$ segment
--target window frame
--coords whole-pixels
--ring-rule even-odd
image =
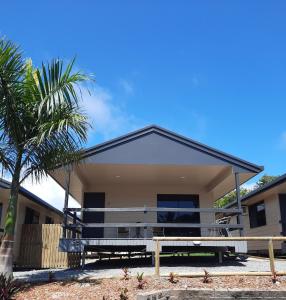
[[[40,213],[34,209],[27,206],[26,205],[25,215],[24,224],[30,225],[28,224],[40,224]],[[31,214],[30,216],[30,220],[28,220],[27,213],[29,210]],[[34,221],[37,220],[37,222]]]
[[[157,207],[181,208],[200,208],[200,199],[199,194],[157,194]],[[172,217],[168,221],[168,212],[162,212],[158,211],[157,214],[157,223],[178,223],[182,224],[184,223],[188,224],[189,223],[200,224],[200,212],[175,212],[171,213]],[[164,228],[164,232],[165,236],[201,236],[201,228],[190,228],[181,226],[183,227],[178,227]],[[185,217],[185,220],[182,219]],[[191,218],[188,220],[186,219]]]
[[[249,222],[250,229],[258,228],[259,227],[265,226],[267,225],[266,214],[266,209],[265,202],[266,201],[262,200],[248,206]],[[265,206],[264,207],[260,212],[257,208],[261,205]],[[261,214],[262,211],[263,213],[262,223],[260,217],[262,216],[258,215]]]

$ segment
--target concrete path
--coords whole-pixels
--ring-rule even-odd
[[[75,278],[82,279],[87,277],[98,278],[102,278],[121,277],[123,273],[121,268],[125,266],[129,268],[132,276],[136,276],[137,272],[144,272],[144,275],[154,275],[154,267],[152,267],[150,259],[133,259],[129,260],[125,260],[116,260],[104,261],[93,263],[89,262],[84,270],[78,269],[60,269],[38,270],[16,271],[14,274],[15,278],[29,282],[34,282],[47,281],[49,277],[49,273],[53,271],[53,275],[56,280],[66,280]],[[182,257],[170,257],[166,258],[161,258],[161,275],[168,275],[171,271],[180,274],[191,272],[203,272],[205,268],[209,272],[221,272],[244,271],[270,271],[269,262],[268,258],[249,258],[245,261],[241,261],[238,259],[225,259],[223,264],[218,264],[215,258],[198,257],[194,258]],[[286,271],[286,260],[275,260],[276,271]]]

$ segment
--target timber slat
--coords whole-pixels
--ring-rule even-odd
[[[28,225],[22,225],[22,231],[20,249],[20,254],[18,264],[19,266],[33,268],[59,268],[78,267],[80,264],[80,253],[68,253],[59,251],[59,240],[62,235],[62,224],[30,224]]]

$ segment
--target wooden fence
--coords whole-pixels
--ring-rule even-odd
[[[37,268],[57,268],[80,267],[80,253],[68,253],[59,251],[59,240],[62,236],[62,226],[59,224],[34,224],[32,225],[22,225],[22,229],[20,249],[19,259],[18,260],[17,265],[22,267]],[[69,236],[73,233],[68,232]]]
[[[271,275],[274,277],[278,275],[286,275],[286,270],[282,271],[276,271],[275,266],[274,254],[273,245],[273,241],[286,241],[286,236],[278,236],[276,237],[155,237],[152,239],[156,242],[155,259],[155,275],[160,277],[160,242],[163,241],[224,241],[268,241],[269,262],[270,270],[271,271],[259,272],[210,272],[210,276],[232,276],[237,275],[254,276],[260,276]],[[180,274],[180,276],[193,277],[200,277],[205,275],[201,272],[193,272],[186,274]]]

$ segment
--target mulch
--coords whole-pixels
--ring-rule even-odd
[[[31,300],[36,299],[46,300],[47,299],[69,299],[67,300],[81,299],[120,300],[120,294],[126,288],[125,293],[128,297],[128,300],[135,300],[138,293],[155,290],[180,288],[187,289],[201,288],[220,289],[232,289],[236,288],[252,290],[286,290],[286,277],[280,277],[278,283],[273,283],[270,276],[230,276],[228,277],[217,277],[211,278],[211,282],[207,283],[203,283],[203,278],[178,278],[178,283],[172,283],[166,278],[145,277],[146,282],[143,289],[138,289],[138,282],[136,278],[132,278],[125,280],[119,278],[107,279],[95,279],[89,278],[79,281],[52,282],[48,283],[26,285],[16,296],[16,299],[22,300],[27,299]]]

